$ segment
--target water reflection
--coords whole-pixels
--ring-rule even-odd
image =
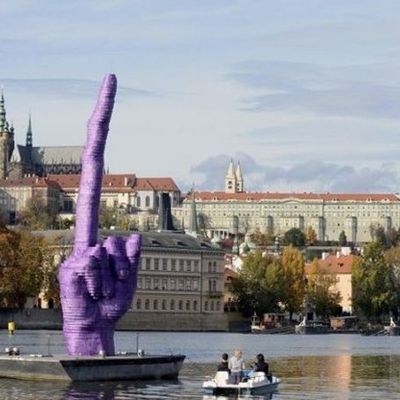
[[[169,380],[167,381],[160,380],[156,381],[139,381],[131,382],[127,381],[113,382],[79,382],[70,384],[66,389],[63,400],[110,400],[130,398],[141,399],[160,399],[170,397],[169,395],[176,392],[181,384],[178,380]]]

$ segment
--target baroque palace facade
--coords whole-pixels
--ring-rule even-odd
[[[239,163],[236,171],[231,160],[226,177],[224,192],[195,192],[186,196],[181,207],[173,208],[173,213],[177,221],[181,221],[184,226],[189,226],[194,201],[199,216],[203,215],[208,235],[213,238],[221,239],[226,238],[235,233],[237,225],[237,232],[245,234],[257,230],[277,236],[283,235],[288,230],[294,227],[304,230],[310,227],[314,229],[319,241],[337,241],[341,232],[344,231],[349,242],[358,243],[370,241],[372,237],[372,232],[378,227],[382,227],[388,235],[393,228],[398,229],[400,225],[400,198],[397,194],[389,193],[301,193],[245,192],[242,172]]]

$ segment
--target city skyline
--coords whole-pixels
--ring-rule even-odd
[[[242,0],[230,1],[97,1],[58,3],[43,0],[39,11],[36,2],[18,0],[2,5],[0,82],[5,86],[7,117],[16,126],[16,143],[24,143],[29,111],[32,115],[34,145],[83,145],[86,134],[86,123],[99,82],[107,71],[116,73],[120,84],[106,155],[106,164],[112,173],[134,172],[139,176],[172,176],[183,190],[188,190],[194,181],[197,189],[222,190],[229,159],[240,160],[245,178],[245,190],[276,191],[399,192],[400,166],[398,161],[400,124],[400,85],[399,77],[400,49],[397,39],[399,32],[400,4],[395,1],[333,1],[311,0],[302,2]]]

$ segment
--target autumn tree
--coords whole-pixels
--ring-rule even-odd
[[[306,242],[307,245],[312,245],[316,242],[317,238],[317,235],[314,229],[310,226],[308,226],[305,232]]]
[[[313,309],[318,316],[325,317],[332,315],[337,314],[340,308],[341,294],[335,287],[336,281],[336,275],[332,275],[327,268],[319,264],[318,259],[314,259],[308,272],[307,277],[306,289],[305,291],[307,308]]]
[[[48,247],[45,240],[42,236],[34,235],[27,231],[10,231],[3,228],[0,233],[0,302],[3,307],[23,307],[28,297],[36,297],[40,293],[44,277],[44,265],[48,256]]]
[[[257,228],[250,236],[251,241],[257,245],[260,246],[266,246],[273,245],[274,243],[274,236],[270,233],[264,233],[260,231],[261,230]]]
[[[304,233],[298,228],[291,228],[291,229],[287,231],[284,235],[284,243],[287,245],[291,245],[295,247],[301,247],[305,246],[306,241],[306,237]]]
[[[356,259],[352,267],[352,280],[353,296],[352,300],[354,309],[362,313],[369,319],[379,321],[382,315],[387,313],[391,310],[394,300],[391,285],[391,269],[385,259],[384,254],[384,250],[382,244],[378,242],[371,242],[364,247],[363,255]]]
[[[304,266],[304,261],[303,254],[297,249],[289,245],[283,252],[281,259],[281,264],[283,275],[284,296],[282,301],[285,306],[285,310],[289,312],[289,317],[292,321],[292,314],[301,310],[303,304],[305,291]]]
[[[236,300],[239,308],[245,316],[249,316],[256,312],[259,316],[266,312],[273,312],[279,310],[279,303],[283,296],[284,287],[283,286],[283,273],[278,261],[272,257],[263,255],[261,251],[258,251],[248,254],[240,271],[232,281],[232,293]]]

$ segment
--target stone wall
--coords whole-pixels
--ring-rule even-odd
[[[191,314],[157,313],[144,313],[128,312],[120,321],[117,326],[117,329],[124,330],[173,331],[228,331],[228,320],[225,314],[201,314],[195,313]],[[57,330],[62,329],[62,316],[60,310],[52,309],[27,309],[23,310],[0,310],[0,329],[7,329],[8,321],[14,321],[16,325],[16,329],[48,329]]]

